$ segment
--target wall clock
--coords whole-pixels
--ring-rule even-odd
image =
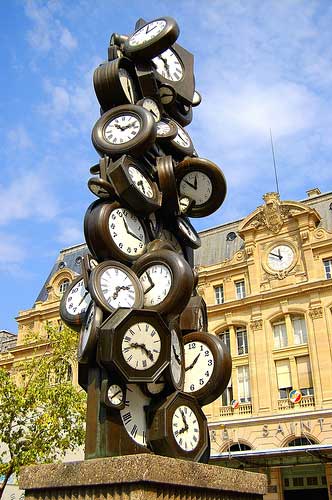
[[[61,298],[60,307],[60,314],[61,318],[68,326],[74,330],[79,331],[81,327],[84,317],[91,300],[91,297],[88,290],[86,290],[83,276],[80,276],[73,280]]]
[[[295,262],[295,253],[292,247],[288,244],[280,243],[282,244],[277,244],[273,246],[268,252],[267,256],[266,261],[267,266],[273,271],[284,271],[292,267]]]

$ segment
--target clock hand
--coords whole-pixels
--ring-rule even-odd
[[[120,291],[123,290],[129,290],[130,288],[129,284],[128,286],[116,286],[115,292],[113,294],[113,299],[116,299],[118,296]]]
[[[184,180],[184,182],[195,190],[197,190],[197,182],[194,184],[193,184],[186,180]]]
[[[145,195],[146,193],[143,182],[144,181],[140,180],[137,182],[137,186],[141,186],[144,193]]]
[[[122,392],[120,389],[119,391],[112,395],[111,398],[115,398],[117,395],[122,393]]]
[[[123,220],[127,234],[128,234],[134,237],[134,238],[140,240],[138,241],[142,241],[137,235],[132,232],[131,232],[125,219],[124,217]]]
[[[283,256],[281,254],[280,247],[278,250],[279,259],[282,260]]]
[[[87,290],[79,303],[77,307],[81,305],[81,304],[84,300],[88,294],[89,293]]]
[[[135,343],[131,343],[130,346],[131,347],[137,348],[141,348],[146,354],[148,358],[152,361],[154,360],[152,352],[146,348],[145,344],[140,344],[136,342]]]
[[[129,82],[127,79],[127,89],[130,96],[132,102],[134,102],[135,101],[131,86],[130,87]]]
[[[180,407],[180,410],[183,422],[185,426],[185,429],[183,430],[188,430],[189,427],[188,426],[185,416],[184,412]]]
[[[282,256],[278,254],[276,254],[272,252],[270,252],[270,256],[271,255],[279,258],[280,261],[282,258]]]
[[[144,295],[148,293],[152,288],[154,288],[155,285],[151,278],[151,277],[147,270],[146,273],[146,274],[148,278],[148,280],[150,284],[150,286],[144,291]]]
[[[178,364],[181,365],[181,360],[176,351],[174,345],[172,347],[175,358]]]
[[[149,30],[149,25],[147,25],[146,32],[145,33],[147,34],[156,28],[156,25],[155,25],[151,28]]]
[[[185,368],[185,371],[187,371],[193,368],[197,362],[200,355],[200,352],[189,366]]]
[[[167,61],[167,59],[163,58],[161,54],[160,56],[159,56],[162,61],[163,61],[165,69],[169,77],[171,76],[170,73],[169,69],[169,65]]]
[[[195,176],[194,187],[195,185],[195,191],[197,188],[197,176]]]

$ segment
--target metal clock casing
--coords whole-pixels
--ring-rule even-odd
[[[86,312],[91,300],[89,292],[85,287],[83,276],[79,276],[73,280],[63,295],[60,302],[60,317],[66,324],[68,326],[74,330],[79,331],[82,325]]]

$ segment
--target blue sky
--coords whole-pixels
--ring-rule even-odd
[[[228,184],[227,200],[219,211],[207,218],[193,220],[196,228],[201,229],[243,217],[258,206],[264,193],[275,189],[269,130],[272,128],[282,198],[299,200],[306,197],[306,190],[318,186],[322,192],[331,191],[332,123],[332,4],[329,0],[219,0],[202,2],[197,0],[158,1],[110,0],[13,0],[0,2],[0,93],[0,156],[1,160],[0,197],[0,271],[1,295],[0,328],[17,332],[15,318],[19,310],[31,307],[60,249],[83,241],[82,222],[86,208],[94,198],[86,187],[90,167],[99,159],[90,141],[91,130],[98,116],[99,108],[92,88],[92,74],[96,66],[105,59],[110,35],[114,32],[130,34],[138,17],[150,20],[165,15],[174,16],[180,27],[179,43],[195,54],[196,87],[203,96],[202,104],[194,110],[194,119],[188,129],[199,155],[215,162],[224,170]]]

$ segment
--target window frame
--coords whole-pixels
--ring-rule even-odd
[[[215,300],[215,304],[219,305],[224,303],[224,289],[223,284],[220,284],[213,287],[214,288]]]
[[[235,328],[235,332],[237,348],[237,355],[241,355],[240,356],[249,354],[248,353],[248,337],[247,328],[244,326],[236,326]],[[241,340],[240,338],[241,334],[242,336]],[[244,352],[240,352],[241,349]]]
[[[235,286],[236,298],[238,300],[244,299],[246,296],[246,291],[245,280],[243,279],[238,280],[234,281]]]
[[[323,263],[325,272],[325,278],[328,279],[332,279],[332,257],[330,258],[323,259]]]

